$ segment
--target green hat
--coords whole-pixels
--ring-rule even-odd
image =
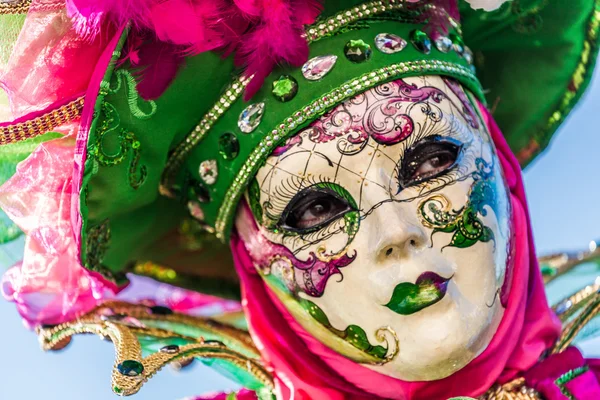
[[[81,145],[86,148],[81,193],[81,259],[85,267],[117,280],[127,271],[211,293],[235,296],[235,276],[226,246],[238,203],[256,173],[271,152],[298,131],[345,100],[382,83],[409,76],[440,75],[454,78],[469,90],[474,97],[491,108],[512,149],[524,165],[547,145],[552,135],[576,103],[588,83],[597,53],[600,22],[600,0],[575,0],[565,4],[541,0],[512,0],[493,12],[475,11],[467,3],[460,3],[461,23],[439,9],[439,2],[420,1],[415,4],[398,0],[361,2],[328,0],[318,20],[304,30],[310,53],[302,66],[279,65],[267,76],[259,91],[246,102],[242,97],[250,78],[234,67],[234,56],[224,58],[210,51],[187,57],[175,78],[161,96],[147,101],[138,94],[135,67],[119,61],[130,31],[125,28],[115,42],[111,60],[99,86],[89,133]],[[449,32],[431,32],[429,16],[442,14]]]

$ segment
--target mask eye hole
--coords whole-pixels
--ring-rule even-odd
[[[462,144],[455,140],[447,137],[434,136],[422,140],[406,152],[402,161],[399,173],[400,189],[421,183],[442,175],[446,173],[454,167],[458,162],[462,153]]]
[[[287,206],[280,220],[280,226],[286,230],[301,233],[306,233],[316,231],[342,216],[346,213],[353,210],[348,201],[331,190],[323,188],[315,188],[309,187],[298,193],[290,202]]]

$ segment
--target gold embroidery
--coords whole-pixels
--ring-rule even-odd
[[[21,141],[36,137],[44,134],[59,126],[63,125],[81,116],[84,105],[84,97],[81,97],[69,103],[33,119],[12,125],[4,126],[0,126],[0,145],[4,145]]]

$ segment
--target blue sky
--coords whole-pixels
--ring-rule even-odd
[[[598,182],[600,155],[600,68],[584,100],[572,114],[552,142],[550,148],[525,171],[525,180],[536,242],[539,253],[563,249],[579,249],[587,247],[590,240],[600,239],[600,186]],[[39,349],[36,336],[24,328],[13,305],[0,300],[2,359],[0,363],[0,399],[5,400],[104,400],[115,398],[110,389],[110,378],[113,361],[113,346],[94,337],[75,337],[70,347],[60,353],[44,353]],[[230,383],[209,369],[196,365],[183,372],[175,373],[167,368],[145,385],[135,399],[146,400],[174,400],[212,390],[222,390],[231,387]],[[0,269],[4,269],[9,259],[19,252],[18,248],[2,248],[0,252]]]

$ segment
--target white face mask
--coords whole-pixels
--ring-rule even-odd
[[[259,171],[247,197],[254,216],[240,211],[235,225],[263,278],[299,323],[318,340],[347,357],[387,375],[409,381],[441,379],[462,368],[487,347],[504,314],[504,284],[511,231],[509,198],[494,147],[476,110],[459,84],[436,76],[403,79],[378,86],[342,104],[293,137],[273,153]]]

